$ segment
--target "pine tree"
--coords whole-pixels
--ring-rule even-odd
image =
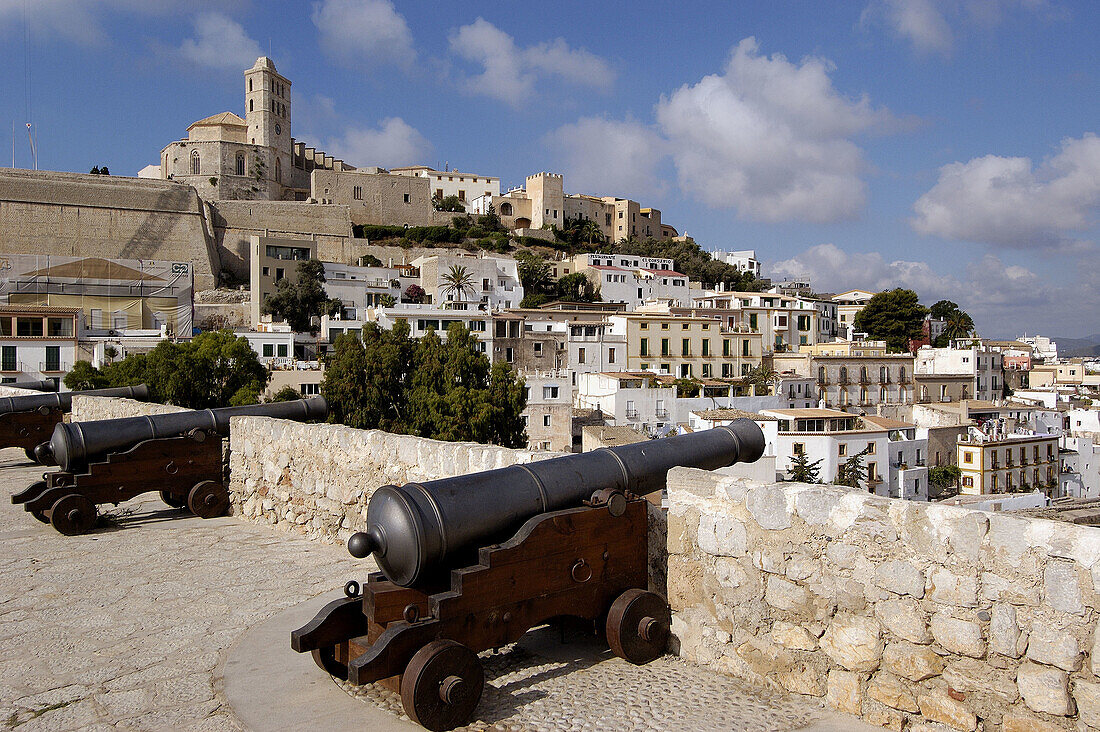
[[[849,457],[839,468],[836,483],[839,485],[844,485],[856,488],[861,487],[861,481],[865,480],[867,476],[863,461],[864,456],[868,453],[866,449]]]
[[[791,481],[806,483],[816,483],[820,482],[819,475],[821,459],[810,462],[805,452],[800,452],[795,454],[791,461],[789,472]]]

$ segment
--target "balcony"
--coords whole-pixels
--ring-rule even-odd
[[[668,419],[669,415],[669,411],[666,409],[660,409],[660,408],[655,411],[656,418],[661,419]]]
[[[38,370],[42,373],[66,373],[71,370],[72,366],[73,365],[62,362],[55,363],[51,362],[39,362],[39,366]]]
[[[636,420],[640,417],[637,409],[626,409],[626,418],[629,420]]]

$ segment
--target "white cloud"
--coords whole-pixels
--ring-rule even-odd
[[[1060,152],[1035,167],[1030,158],[989,155],[943,166],[936,184],[916,201],[913,207],[916,215],[910,222],[916,231],[949,239],[965,240],[1018,248],[1074,245],[1069,233],[1087,231],[1096,227],[1095,215],[1100,208],[1100,139],[1094,134],[1087,134],[1081,138],[1063,140]]]
[[[620,121],[590,117],[561,127],[549,134],[546,139],[547,144],[561,151],[564,157],[564,167],[568,172],[570,189],[595,195],[611,195],[641,197],[660,195],[664,189],[656,173],[665,143],[651,128],[632,120]]]
[[[369,129],[353,127],[346,130],[342,137],[327,142],[324,147],[334,155],[358,167],[374,166],[389,167],[422,163],[432,151],[432,145],[422,134],[399,117],[391,117],[383,120],[378,127]]]
[[[193,12],[209,6],[223,11],[241,4],[240,0],[230,0],[223,2],[216,0],[193,0],[185,4],[172,0],[0,0],[0,32],[22,32],[25,12],[28,30],[37,35],[58,36],[80,45],[89,46],[105,43],[108,38],[101,19],[103,15],[114,12],[135,13],[145,15],[162,15],[179,12]]]
[[[1048,0],[873,0],[863,9],[859,24],[865,28],[880,24],[884,26],[896,36],[908,41],[918,53],[950,57],[955,41],[955,33],[951,26],[966,23],[978,26],[992,27],[1000,23],[1006,12],[1021,9],[1045,18],[1064,18],[1066,13]]]
[[[390,0],[323,0],[313,4],[312,21],[320,32],[320,43],[325,51],[346,64],[391,65],[410,67],[416,58],[412,35],[404,16],[398,13]]]
[[[186,61],[200,66],[237,71],[251,67],[257,58],[263,54],[258,43],[247,35],[242,25],[220,13],[210,12],[200,14],[195,21],[195,37],[184,40],[178,51],[178,56]]]
[[[537,81],[542,77],[556,76],[570,83],[597,88],[608,88],[614,83],[615,73],[605,60],[583,49],[573,49],[561,38],[524,48],[518,47],[512,37],[482,17],[451,32],[449,42],[450,51],[457,56],[481,67],[481,72],[461,79],[459,83],[467,93],[485,95],[517,106],[533,95]]]
[[[855,288],[879,291],[900,287],[915,290],[926,307],[943,298],[955,301],[974,318],[980,333],[990,337],[1014,337],[1025,330],[1046,332],[1052,335],[1093,332],[1095,328],[1095,315],[1100,307],[1100,291],[1089,280],[1091,268],[1086,268],[1079,281],[1049,280],[1022,265],[1007,263],[997,256],[988,254],[962,267],[952,264],[956,270],[938,271],[924,261],[887,260],[879,252],[847,252],[832,244],[820,244],[791,258],[766,265],[767,275],[773,279],[808,277],[816,291],[839,292]]]

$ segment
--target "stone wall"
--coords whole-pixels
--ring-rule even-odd
[[[669,472],[668,589],[673,612],[674,645],[686,659],[774,688],[823,698],[828,705],[892,729],[932,722],[963,730],[1071,730],[1100,727],[1100,647],[1097,630],[1100,571],[1100,532],[1095,528],[938,505],[887,499],[830,486],[795,484],[758,484],[692,469]]]
[[[70,422],[81,422],[181,412],[188,411],[186,408],[152,402],[144,402],[128,398],[114,397],[74,396],[72,400],[72,409],[70,415]]]
[[[24,396],[45,393],[37,391],[13,387],[5,385],[0,385],[0,397]]]
[[[236,417],[231,420],[230,489],[233,513],[246,519],[304,533],[314,538],[332,542],[344,541],[354,531],[364,528],[366,505],[374,489],[383,485],[428,480],[490,469],[557,456],[553,453],[511,449],[474,443],[454,443],[328,424],[308,424],[262,417]]]
[[[198,289],[213,288],[219,265],[200,199],[193,187],[169,181],[2,168],[0,172],[0,253],[191,261],[194,265],[195,285]]]

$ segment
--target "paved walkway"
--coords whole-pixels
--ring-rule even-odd
[[[229,518],[202,520],[165,507],[149,493],[112,510],[108,525],[87,536],[64,537],[36,520],[6,498],[39,477],[43,469],[27,464],[20,450],[0,450],[0,722],[0,730],[170,730],[310,729],[362,726],[372,729],[411,729],[392,694],[373,688],[343,690],[315,667],[309,657],[291,652],[287,632],[312,616],[331,592],[350,578],[364,579],[370,565],[350,558],[342,547],[321,545],[281,532]],[[580,641],[562,645],[544,633],[534,633],[498,656],[486,657],[487,682],[476,729],[736,729],[856,729],[856,720],[825,712],[814,702],[777,696],[668,657],[641,668],[607,657],[606,650]]]

